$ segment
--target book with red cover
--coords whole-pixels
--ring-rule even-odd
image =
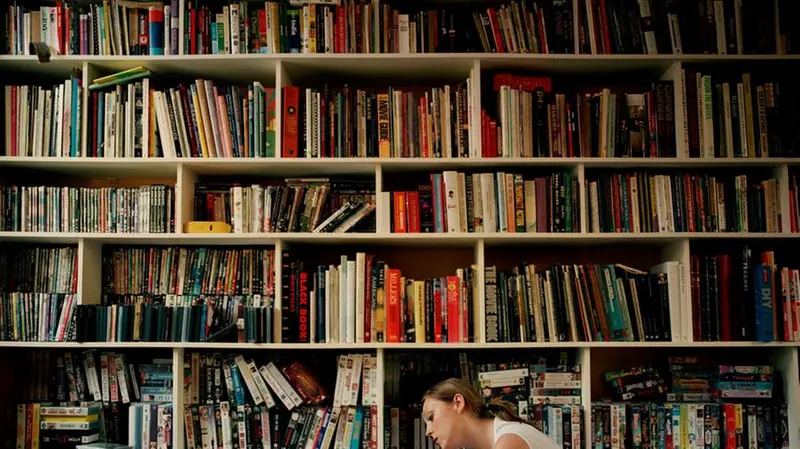
[[[283,125],[282,158],[297,158],[299,154],[299,101],[300,91],[298,87],[294,86],[285,86],[283,89]]]
[[[391,343],[400,343],[400,280],[401,274],[399,269],[390,268],[386,270],[387,274],[386,285],[386,342]]]
[[[458,276],[447,276],[447,287],[446,291],[447,297],[447,322],[448,332],[447,339],[449,343],[456,343],[461,341],[460,329],[461,325],[460,313],[461,309],[460,298],[460,284]]]

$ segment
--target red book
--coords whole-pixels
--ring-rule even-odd
[[[461,342],[460,327],[461,322],[460,315],[461,308],[460,303],[460,284],[457,276],[447,276],[447,331],[447,342],[452,343]]]
[[[408,232],[407,222],[406,199],[406,192],[393,192],[393,233],[404,233]]]
[[[435,288],[433,293],[434,311],[434,323],[433,327],[434,331],[434,343],[442,343],[442,288]]]
[[[494,36],[495,45],[498,53],[504,53],[505,49],[504,40],[500,28],[500,23],[498,19],[496,9],[494,8],[489,8],[487,11],[492,32]]]
[[[688,227],[688,232],[696,232],[695,219],[694,203],[691,199],[693,198],[693,184],[691,181],[691,177],[687,172],[684,176],[685,196],[689,201],[686,201],[687,205]]]
[[[421,232],[420,215],[419,191],[410,191],[405,193],[406,199],[407,232],[412,233],[417,233]]]
[[[498,149],[498,144],[497,133],[498,135],[497,122],[494,120],[490,120],[490,140],[489,144],[490,157],[498,157],[499,152]]]
[[[310,305],[309,300],[309,285],[308,273],[302,270],[299,274],[298,309],[298,314],[299,318],[298,323],[298,343],[306,343],[310,342],[309,322]]]
[[[526,91],[527,92],[533,92],[540,88],[549,93],[552,89],[552,80],[550,77],[530,76],[523,76],[507,74],[496,74],[493,79],[493,89],[498,92],[502,86],[508,86],[513,89]]]
[[[386,342],[391,343],[400,343],[400,270],[391,268],[386,270],[387,274],[386,285]]]
[[[299,118],[298,114],[299,104],[299,88],[295,86],[285,86],[283,89],[283,102],[284,100],[283,111],[284,115],[283,120],[283,130],[282,153],[282,158],[297,158],[299,153]]]
[[[730,293],[730,261],[727,253],[716,257],[717,258],[719,299],[720,303],[720,333],[722,341],[733,341],[732,311]]]
[[[727,403],[723,405],[723,414],[725,434],[723,438],[724,443],[723,447],[728,448],[733,448],[737,447],[736,440],[736,405],[734,404]]]
[[[197,25],[197,10],[191,8],[189,16],[190,24],[189,26],[190,30],[190,40],[189,42],[190,46],[189,50],[189,54],[198,54],[196,43]]]

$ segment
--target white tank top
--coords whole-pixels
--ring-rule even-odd
[[[513,434],[518,436],[524,440],[527,444],[529,449],[561,449],[560,446],[542,432],[530,425],[523,423],[505,421],[495,417],[494,422],[494,444],[505,434]]]

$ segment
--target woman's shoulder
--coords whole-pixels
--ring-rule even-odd
[[[559,445],[543,433],[528,423],[507,421],[497,419],[495,423],[495,444],[494,449],[560,449]]]

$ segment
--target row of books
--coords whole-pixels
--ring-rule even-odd
[[[209,80],[198,79],[191,83],[181,83],[176,87],[154,87],[150,72],[142,67],[113,75],[113,80],[104,82],[102,77],[88,88],[93,91],[90,98],[90,139],[87,151],[91,157],[275,157],[275,97],[273,88],[266,88],[259,82],[249,83],[244,89],[237,86],[216,84]],[[144,80],[130,82],[138,77]]]
[[[7,293],[1,292],[0,297],[0,339],[8,341],[44,341],[57,342],[72,341],[74,337],[73,321],[78,301],[78,295],[74,294],[52,293],[21,293],[17,292]]]
[[[693,331],[696,341],[732,341],[746,339],[761,341],[798,341],[800,337],[800,274],[797,269],[777,265],[774,251],[765,251],[755,255],[750,247],[744,245],[739,253],[691,255],[692,297],[693,313],[695,317]]]
[[[658,400],[696,402],[722,402],[739,399],[763,404],[765,400],[780,399],[775,393],[773,379],[773,367],[766,365],[719,365],[698,357],[669,357],[670,378],[665,378],[659,370],[653,366],[637,366],[605,373],[605,379],[612,387],[612,398],[621,401],[641,401]]]
[[[36,42],[45,43],[50,49],[51,54],[66,55],[177,55],[179,46],[178,38],[180,9],[178,0],[171,0],[163,3],[138,5],[120,0],[107,0],[90,4],[69,0],[54,5],[31,8],[13,3],[4,11],[5,20],[4,53],[16,55],[32,55],[29,44]]]
[[[282,338],[284,342],[385,342],[389,343],[412,342],[463,342],[474,341],[474,308],[477,291],[475,267],[457,269],[454,275],[419,279],[404,276],[402,272],[371,254],[357,252],[354,259],[342,254],[338,264],[308,266],[301,260],[284,251],[282,266]]]
[[[133,447],[149,447],[150,443],[171,444],[172,388],[172,362],[168,359],[152,359],[143,363],[133,362],[123,354],[90,350],[83,353],[36,351],[32,358],[36,363],[34,377],[40,376],[43,382],[33,378],[30,385],[38,385],[37,397],[31,398],[31,402],[18,404],[16,418],[17,447],[31,448],[64,447],[104,440],[111,443],[128,443]]]
[[[221,221],[232,224],[232,233],[281,232],[345,232],[352,231],[375,232],[375,221],[372,213],[375,207],[374,180],[314,178],[287,178],[284,185],[265,185],[255,184],[248,186],[204,183],[195,185],[195,218],[202,221]]]
[[[710,0],[671,3],[663,0],[615,0],[599,6],[589,2],[578,1],[579,53],[588,54],[776,54],[797,53],[795,34],[785,17],[797,12],[794,2],[781,0],[766,5],[756,1]]]
[[[175,213],[175,187],[165,185],[145,185],[137,187],[94,187],[21,186],[14,185],[0,187],[0,230],[26,232],[79,232],[102,233],[174,233]]]
[[[521,233],[544,232],[580,232],[580,220],[577,178],[570,173],[559,173],[531,178],[519,173],[468,173],[452,171],[430,174],[430,183],[418,183],[416,190],[383,193],[386,207],[383,208],[385,228],[397,233],[433,233],[484,232],[489,233],[504,232]]]
[[[680,263],[666,262],[652,268],[649,273],[622,265],[557,265],[540,271],[532,264],[522,264],[509,271],[498,271],[495,266],[487,266],[485,273],[486,311],[485,334],[487,342],[621,341],[670,341],[681,339],[680,285]]]
[[[675,157],[677,153],[675,137],[675,95],[672,81],[657,81],[646,91],[620,91],[609,88],[575,92],[554,88],[550,77],[516,76],[498,73],[493,80],[493,86],[497,94],[497,109],[493,118],[484,108],[482,112],[482,157]]]
[[[420,157],[424,158],[461,157],[477,157],[470,151],[469,138],[470,112],[473,102],[469,77],[465,82],[429,88],[413,88],[393,87],[362,89],[345,85],[341,87],[304,88],[289,86],[283,88],[283,143],[282,154],[283,158],[300,157],[316,158],[331,157]]]
[[[796,13],[793,2],[782,0],[765,8],[753,1],[735,2],[731,1],[694,5],[671,5],[661,0],[617,1],[599,6],[582,1],[548,0],[543,1],[513,0],[490,6],[472,5],[455,7],[404,5],[377,0],[343,0],[298,6],[272,1],[257,5],[246,2],[229,1],[211,6],[189,2],[182,12],[176,0],[162,4],[141,6],[115,1],[87,5],[68,2],[62,5],[32,9],[14,5],[4,12],[7,30],[3,49],[10,54],[28,54],[26,44],[35,40],[47,41],[58,54],[139,55],[178,54],[179,45],[185,54],[289,53],[442,53],[446,52],[525,53],[575,53],[598,54],[653,53],[780,54],[796,52],[796,38],[786,18]],[[178,41],[179,20],[184,15],[183,43]]]
[[[163,297],[169,295],[219,296],[226,295],[261,295],[272,296],[274,292],[274,271],[275,257],[274,250],[270,248],[181,247],[112,247],[104,248],[102,277],[104,304],[125,303],[125,299],[113,299],[116,296],[138,295]]]
[[[778,390],[774,385],[778,374],[771,365],[720,365],[708,357],[669,357],[668,361],[670,373],[669,384],[666,396],[667,401],[698,402],[729,401],[735,399],[748,400],[772,399]],[[627,382],[629,387],[641,380],[641,376],[633,376],[631,381]],[[619,381],[621,377],[617,376],[612,380]]]
[[[689,172],[666,174],[634,172],[626,173],[603,174],[587,179],[587,200],[590,232],[761,232],[782,232],[780,186],[775,178],[760,180],[749,175],[699,174]]]
[[[591,405],[591,424],[593,448],[605,444],[612,448],[632,447],[664,444],[668,447],[697,447],[705,442],[722,449],[733,449],[741,447],[790,448],[790,432],[786,405],[726,403],[647,403],[596,403]]]
[[[193,353],[185,355],[184,412],[188,448],[229,443],[232,438],[219,421],[227,417],[239,442],[273,442],[284,447],[304,447],[310,443],[326,449],[335,441],[339,444],[357,444],[361,441],[377,445],[377,360],[375,356],[359,354],[344,354],[336,356],[335,363],[337,367],[333,396],[317,378],[310,367],[296,360],[286,364],[256,360],[239,355]],[[248,411],[259,415],[247,420]],[[257,427],[248,433],[246,426]]]
[[[481,144],[470,145],[474,80],[438,87],[387,87],[327,86],[320,88],[283,86],[283,120],[277,124],[276,91],[255,81],[243,87],[200,79],[172,87],[155,81],[146,67],[136,68],[94,79],[85,105],[80,72],[76,70],[69,79],[55,86],[19,85],[5,86],[5,154],[10,156],[119,157],[257,157],[347,157],[460,157],[677,157],[675,93],[673,81],[654,81],[649,89],[612,87],[555,88],[550,77],[522,76],[499,72],[491,78],[497,97],[497,108],[481,110]],[[793,107],[797,93],[791,82],[744,72],[709,74],[690,67],[682,71],[684,146],[690,157],[793,157],[797,143],[792,131],[800,116]],[[88,111],[86,151],[79,131],[83,109]],[[282,148],[276,149],[277,126],[283,127]]]
[[[486,9],[471,6],[456,8],[429,7],[425,8],[388,3],[377,0],[344,0],[294,7],[285,3],[267,1],[262,9],[246,2],[234,2],[213,8],[188,5],[188,17],[185,27],[187,54],[292,53],[428,53],[463,52],[572,53],[574,46],[572,32],[572,8],[568,1],[529,2],[517,0]]]
[[[12,85],[4,87],[4,138],[5,156],[28,156],[75,157],[81,154],[81,116],[83,108],[82,81],[80,70],[73,69],[71,76],[62,83],[45,87],[33,85]]]
[[[78,248],[73,246],[52,247],[48,246],[10,245],[4,245],[0,250],[0,292],[72,294],[77,292],[77,284]]]
[[[792,82],[778,78],[773,75],[756,76],[748,72],[736,73],[706,73],[694,68],[682,69],[685,104],[685,141],[690,157],[792,157],[800,144],[793,131],[797,125],[800,115],[795,106],[799,94]]]
[[[260,303],[260,298],[256,295],[252,297],[226,297],[219,298],[171,297],[162,303],[143,302],[144,298],[132,304],[92,305],[79,305],[74,313],[74,340],[80,342],[207,342],[236,339],[235,324],[240,308],[249,303]]]
[[[338,368],[335,375],[336,382],[333,396],[330,396],[325,386],[319,382],[312,369],[304,363],[297,360],[285,363],[255,359],[238,354],[229,354],[192,352],[184,357],[184,403],[189,405],[229,403],[233,406],[246,405],[264,405],[290,411],[300,407],[332,404],[336,407],[361,405],[372,406],[377,405],[377,356],[366,354],[339,354],[332,360]]]

